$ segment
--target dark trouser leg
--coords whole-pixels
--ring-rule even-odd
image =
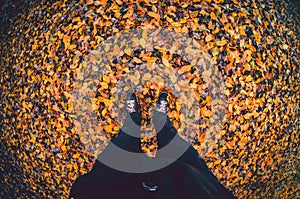
[[[128,114],[121,129],[120,130],[118,136],[112,139],[111,142],[124,150],[137,153],[141,153],[142,151],[140,147],[140,134],[141,118],[140,114],[136,113],[130,113],[132,114]]]
[[[77,199],[94,198],[118,198],[111,195],[113,194],[118,195],[118,192],[114,192],[112,187],[118,187],[120,190],[120,182],[124,182],[127,178],[131,180],[127,185],[133,187],[132,184],[138,179],[135,175],[131,175],[128,173],[120,171],[113,166],[115,165],[126,164],[126,161],[130,161],[129,158],[123,157],[114,149],[117,148],[122,149],[122,151],[126,151],[136,153],[142,153],[140,146],[140,131],[139,126],[141,121],[140,117],[137,113],[127,114],[123,127],[120,130],[118,135],[111,140],[108,145],[101,154],[100,154],[95,163],[92,170],[88,173],[84,175],[79,177],[73,185],[70,196],[71,196]],[[112,166],[106,164],[108,160],[111,160]],[[121,191],[123,195],[125,191]]]
[[[215,193],[216,198],[224,198],[229,199],[234,197],[224,186],[220,184],[218,180],[210,170],[207,166],[205,162],[200,156],[196,150],[187,142],[180,137],[175,143],[171,145],[170,154],[174,151],[183,149],[187,149],[177,160],[192,166],[202,174],[198,176],[204,176],[207,181],[208,187],[211,187],[211,193]],[[167,153],[160,153],[160,149],[161,149],[171,143],[175,136],[178,136],[177,131],[174,127],[165,113],[155,112],[153,118],[153,122],[156,130],[157,130],[158,149],[157,158],[169,158]],[[172,158],[174,157],[169,157]]]
[[[180,156],[178,160],[189,164],[200,170],[209,170],[202,158],[201,158],[196,150],[187,142],[181,138],[176,139],[176,141],[172,142],[173,139],[178,136],[177,130],[174,127],[166,114],[159,112],[155,112],[153,117],[153,121],[155,128],[157,132],[158,147],[158,151],[164,147],[170,144],[171,142],[171,146],[170,150],[174,151],[179,150],[184,150],[185,152]],[[169,155],[167,154],[161,154],[158,152],[158,156],[161,155]],[[162,157],[165,158],[169,158],[167,157]]]
[[[131,167],[133,168],[137,166],[142,166],[140,159],[142,153],[144,152],[141,150],[140,137],[140,130],[141,118],[138,113],[132,113],[128,114],[121,129],[119,130],[119,134],[110,141],[108,145],[100,155],[99,154],[98,160],[104,164],[108,163],[107,165],[117,170],[121,170],[126,172],[130,172]]]

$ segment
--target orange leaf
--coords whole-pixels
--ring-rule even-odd
[[[212,20],[216,20],[217,18],[217,17],[213,11],[212,13],[211,11],[210,16]]]
[[[192,66],[190,65],[184,65],[186,66],[182,66],[178,71],[179,74],[183,74],[184,73],[189,72]]]
[[[206,133],[202,133],[199,137],[199,142],[202,143],[204,142],[206,135]]]
[[[112,132],[113,128],[112,125],[106,125],[104,128],[104,130],[108,133]]]
[[[167,59],[163,57],[162,60],[163,64],[168,67],[170,67],[170,63],[169,63],[168,59]]]
[[[123,17],[125,19],[131,17],[133,13],[133,9],[132,6],[129,6],[129,10],[127,12]]]
[[[80,153],[78,152],[77,152],[72,156],[74,159],[78,159],[80,157]]]
[[[211,34],[210,34],[206,36],[205,39],[206,42],[212,41],[214,38],[215,37]]]
[[[148,15],[154,18],[158,21],[160,20],[160,15],[157,13],[151,11],[147,13],[149,14]]]
[[[225,46],[223,45],[227,44],[227,40],[220,40],[222,41],[217,41],[216,45],[217,43],[217,46]]]
[[[101,5],[102,4],[101,1],[94,1],[94,5],[97,6]]]

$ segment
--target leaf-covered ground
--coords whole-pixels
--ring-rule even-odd
[[[180,131],[181,136],[194,145],[218,179],[239,198],[299,198],[299,55],[300,51],[299,36],[299,27],[296,17],[287,12],[290,8],[288,3],[283,1],[231,0],[158,1],[154,0],[129,1],[96,1],[90,0],[68,1],[52,1],[31,2],[29,10],[15,17],[6,34],[1,36],[0,47],[0,151],[0,198],[67,198],[72,183],[80,175],[89,171],[97,154],[101,151],[109,139],[118,131],[119,125],[115,120],[114,106],[122,106],[122,99],[114,95],[122,90],[118,82],[121,78],[135,85],[140,85],[138,94],[143,110],[143,128],[151,135],[150,115],[144,111],[152,108],[148,105],[154,102],[160,90],[168,90],[170,94],[170,107],[169,114],[174,124]],[[185,56],[167,49],[158,50],[145,48],[148,29],[160,27],[171,32],[190,35],[191,40],[185,42],[187,54],[198,55],[198,51],[207,53],[209,68],[201,68],[197,71],[198,57],[186,61]],[[142,30],[140,35],[135,35],[139,48],[134,50],[120,46],[114,47],[113,51],[119,58],[107,64],[105,73],[96,81],[93,77],[101,72],[94,68],[86,69],[92,54],[108,39],[131,29]],[[214,78],[216,72],[220,73],[225,86],[221,90],[225,97],[226,104],[218,136],[214,136],[215,131],[210,130],[217,118],[212,108],[214,103],[214,91],[207,92],[217,82]],[[184,111],[192,109],[194,103],[199,105],[201,115],[197,116],[191,113],[191,117],[199,117],[194,127],[201,130],[185,132],[183,126],[187,116]],[[185,80],[195,91],[195,95],[186,106],[179,106],[188,98],[180,98],[177,93],[187,93]],[[156,151],[155,138],[144,137],[143,150],[150,152]],[[82,125],[84,121],[92,121],[82,108],[81,104],[85,105],[84,110],[94,110],[99,125],[86,124]],[[171,74],[170,79],[174,88],[167,86],[167,79],[158,79],[165,74]],[[208,140],[214,142],[214,147],[208,152],[207,145],[202,143]],[[75,92],[84,93],[88,99],[79,99]],[[187,46],[195,46],[202,49],[195,51]],[[95,92],[85,93],[88,88]],[[165,69],[155,73],[160,67]],[[124,86],[124,90],[132,88]]]

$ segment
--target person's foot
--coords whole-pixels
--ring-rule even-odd
[[[160,148],[164,146],[171,141],[176,134],[177,131],[174,128],[168,117],[167,112],[169,107],[168,98],[167,100],[168,94],[168,93],[164,91],[159,94],[159,95],[158,99],[156,103],[156,107],[154,109],[154,113],[152,119],[157,135],[158,144],[158,148]]]
[[[169,123],[168,121],[169,121],[167,114],[167,112],[169,104],[167,100],[168,94],[168,93],[164,91],[160,93],[154,109],[154,113],[152,119],[155,129],[157,133],[165,126],[166,122]]]
[[[127,112],[130,114],[134,113],[138,113],[139,112],[139,108],[138,99],[135,93],[133,92],[129,92],[127,95],[125,103]]]
[[[112,141],[115,145],[123,149],[124,150],[137,153],[141,153],[142,151],[140,147],[140,136],[141,116],[139,112],[139,108],[138,99],[135,93],[133,92],[129,92],[125,100],[126,117],[123,123],[123,125],[119,131],[119,134]]]
[[[125,102],[125,106],[127,114],[123,127],[121,129],[126,133],[132,136],[138,137],[140,136],[140,132],[141,120],[142,120],[141,116],[139,112],[139,108],[138,99],[135,93],[133,92],[129,92],[127,95]]]
[[[169,104],[167,100],[168,94],[168,93],[164,91],[162,92],[161,92],[156,103],[155,111],[166,114],[168,109]]]

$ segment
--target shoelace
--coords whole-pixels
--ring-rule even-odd
[[[129,113],[136,112],[135,107],[135,100],[127,100],[126,103],[127,107],[126,105],[126,109],[127,109]]]
[[[168,106],[167,108],[168,104],[167,101],[160,101],[160,103],[156,109],[158,112],[166,113],[168,108]]]

